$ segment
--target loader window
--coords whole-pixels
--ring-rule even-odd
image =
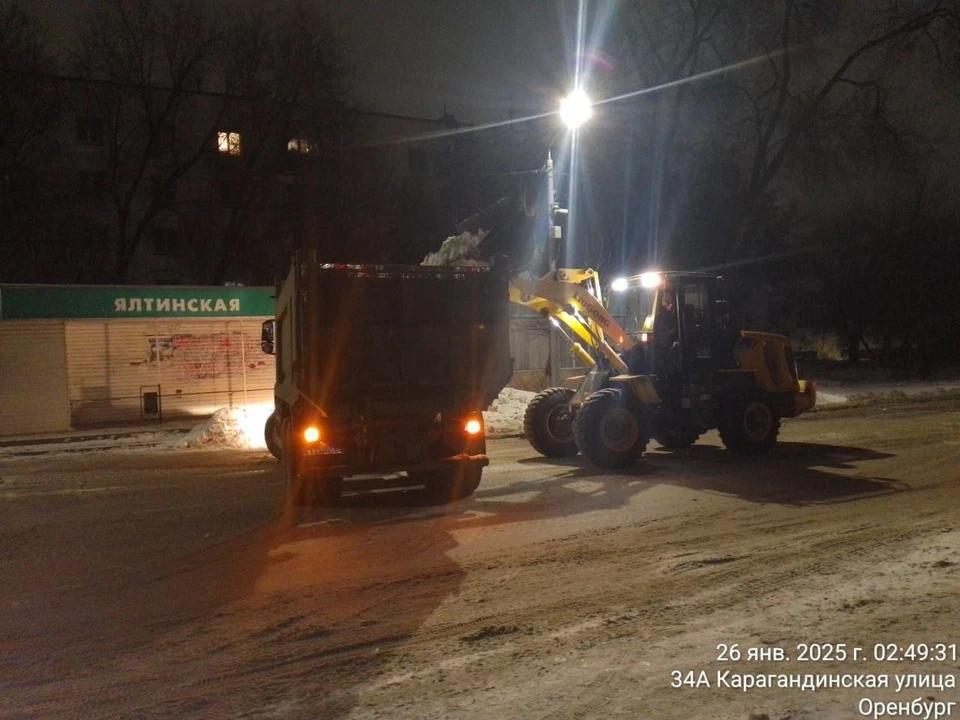
[[[688,284],[681,287],[680,300],[680,308],[684,326],[683,330],[686,336],[689,350],[694,358],[707,359],[711,357],[711,343],[709,303],[709,290],[704,284]]]
[[[621,324],[623,328],[629,336],[635,337],[642,332],[651,332],[653,328],[650,322],[654,307],[655,295],[653,290],[638,288],[632,291],[623,293],[614,293],[609,296],[609,311]]]

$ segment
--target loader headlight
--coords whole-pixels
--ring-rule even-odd
[[[627,290],[629,286],[628,280],[625,278],[617,278],[612,281],[611,286],[611,291],[618,292],[622,292]]]
[[[465,432],[470,435],[475,435],[479,434],[482,430],[482,426],[479,420],[471,419],[466,422],[464,426]]]
[[[315,443],[319,441],[320,437],[320,431],[318,427],[314,426],[308,426],[303,432],[303,436],[304,440],[308,443]]]
[[[640,275],[640,282],[642,287],[648,289],[652,289],[660,286],[663,278],[660,272],[647,272]]]

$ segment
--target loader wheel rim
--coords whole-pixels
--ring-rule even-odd
[[[567,407],[566,405],[560,405],[551,409],[548,414],[546,420],[546,430],[551,439],[560,443],[565,443],[573,440],[572,424],[568,421],[565,421],[562,416]]]
[[[743,429],[748,438],[754,441],[762,441],[769,435],[773,422],[772,412],[767,404],[759,401],[753,401],[747,405],[744,410],[743,423]]]
[[[638,442],[640,434],[640,426],[635,416],[629,411],[618,407],[606,413],[601,421],[599,431],[600,439],[605,447],[614,452],[626,452]]]

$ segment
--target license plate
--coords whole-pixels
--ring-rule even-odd
[[[337,446],[324,445],[319,447],[310,449],[307,453],[309,455],[340,455],[344,454],[344,449]]]

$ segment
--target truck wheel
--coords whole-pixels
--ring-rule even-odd
[[[422,473],[415,476],[415,480],[423,482],[428,500],[433,504],[446,504],[467,498],[475,492],[480,483],[482,474],[482,466],[470,466],[462,468]]]
[[[638,404],[618,388],[606,388],[598,391],[589,396],[576,415],[573,427],[577,444],[581,453],[592,464],[603,469],[621,469],[634,465],[645,449],[648,440]]]
[[[780,427],[780,417],[775,407],[761,394],[733,396],[725,405],[719,429],[721,439],[726,448],[742,454],[762,454],[767,452],[776,442]]]
[[[699,430],[693,428],[690,428],[678,431],[669,431],[659,435],[654,438],[663,448],[670,449],[679,449],[691,446],[698,440],[701,434]]]
[[[277,460],[281,459],[282,453],[282,443],[278,429],[278,421],[275,413],[271,413],[265,424],[264,433],[265,443],[268,450]]]
[[[526,408],[523,425],[525,437],[533,448],[543,456],[551,458],[573,457],[578,451],[572,428],[572,419],[564,413],[576,391],[567,388],[557,387],[543,390],[532,399]]]

